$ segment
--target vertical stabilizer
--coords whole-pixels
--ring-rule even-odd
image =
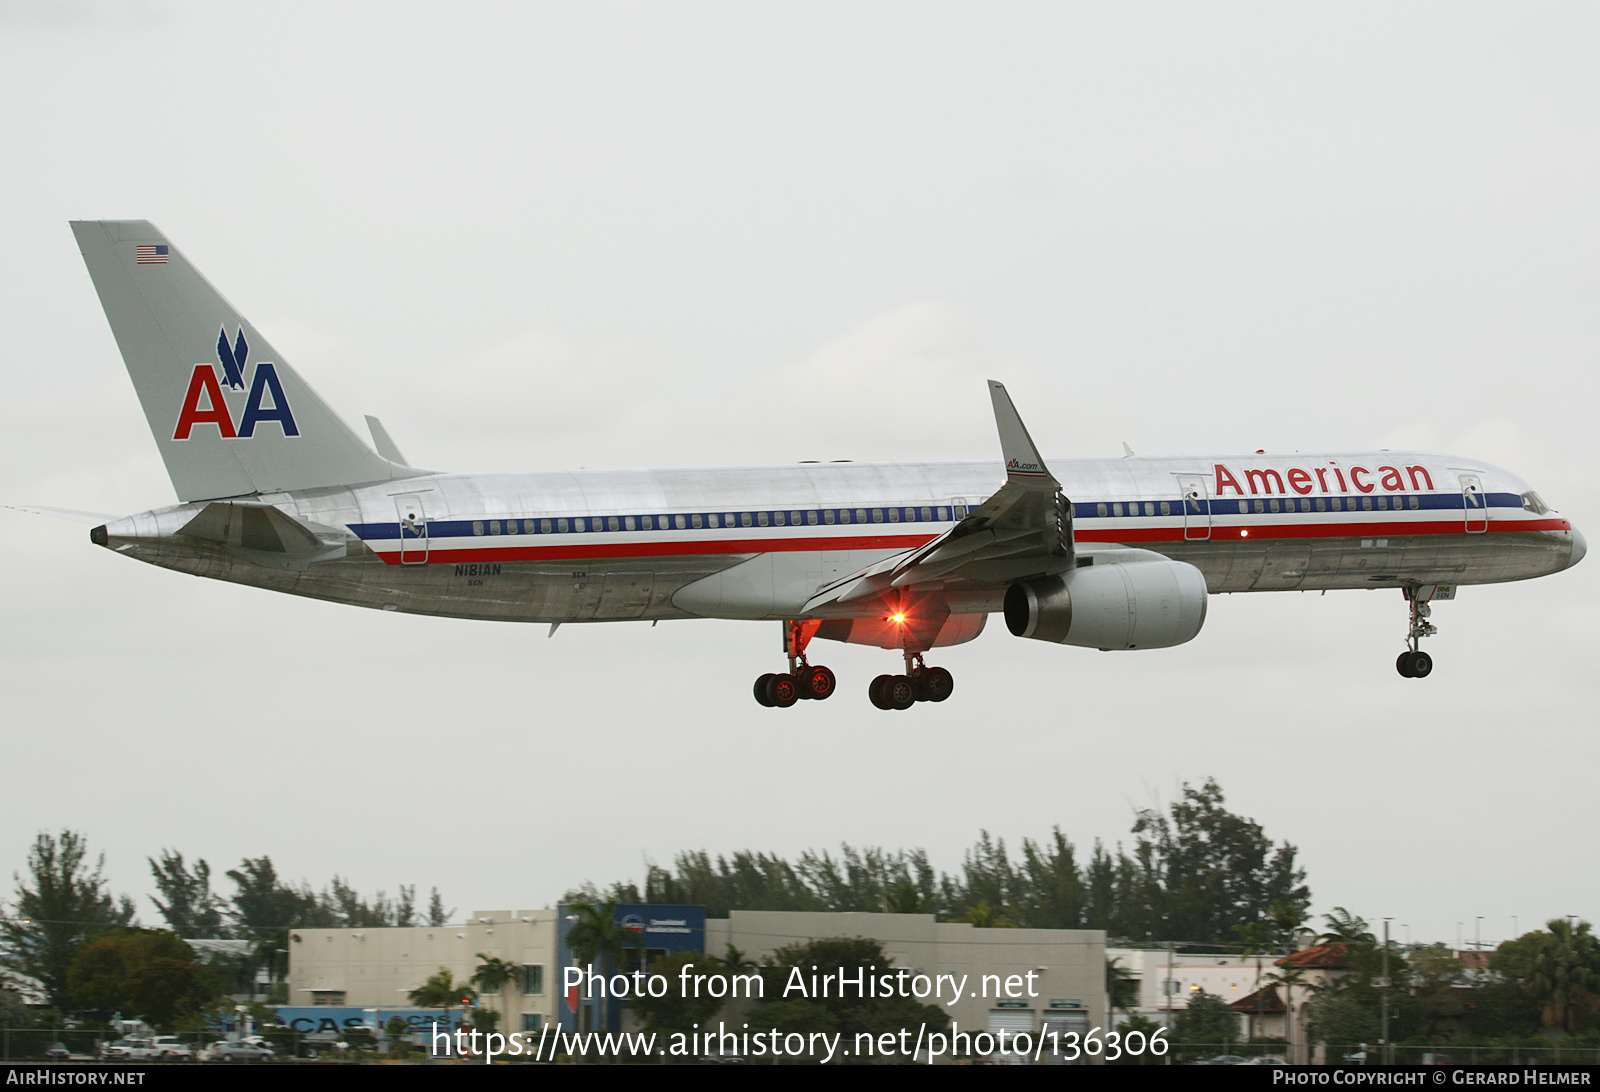
[[[239,314],[153,225],[145,221],[83,221],[71,226],[179,499],[186,501],[379,481],[425,474],[377,455],[290,367],[246,318]]]

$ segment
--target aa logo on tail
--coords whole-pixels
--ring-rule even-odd
[[[230,392],[242,391],[246,388],[245,371],[249,348],[241,326],[231,348],[224,327],[219,329],[217,346],[218,364],[198,364],[194,367],[173,434],[173,440],[189,440],[196,425],[214,424],[222,438],[253,438],[258,424],[277,421],[285,437],[298,437],[299,431],[273,362],[261,360],[255,364],[243,410],[237,424],[222,389],[224,383]]]

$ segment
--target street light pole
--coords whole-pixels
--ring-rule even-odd
[[[1167,971],[1165,987],[1166,997],[1165,1001],[1166,1013],[1165,1024],[1169,1037],[1173,1034],[1172,993],[1172,976],[1175,944],[1170,940],[1167,944]],[[1165,1064],[1172,1064],[1170,1049]]]
[[[1381,1006],[1381,1028],[1380,1051],[1384,1064],[1391,1064],[1389,1041],[1389,978],[1390,918],[1386,917],[1383,921],[1384,925],[1384,936],[1380,990]]]

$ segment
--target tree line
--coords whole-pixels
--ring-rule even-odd
[[[381,890],[369,901],[338,875],[319,892],[304,881],[295,886],[280,879],[270,857],[247,858],[225,874],[236,890],[225,899],[211,889],[211,868],[204,859],[187,866],[181,853],[165,849],[159,859],[148,859],[159,897],[151,897],[168,928],[179,935],[194,938],[249,938],[290,927],[317,928],[445,925],[451,912],[446,910],[437,888],[433,889],[425,913],[416,906],[416,885],[400,885],[394,899]]]
[[[224,874],[234,889],[227,896],[213,889],[213,870],[204,859],[190,863],[174,849],[148,860],[157,894],[152,897],[166,930],[139,929],[134,901],[126,895],[113,897],[104,878],[104,855],[91,860],[85,835],[66,829],[58,835],[40,832],[29,854],[26,875],[16,874],[14,898],[0,921],[0,964],[38,980],[56,1012],[158,1011],[175,1017],[179,1009],[197,1007],[199,999],[228,992],[251,992],[257,970],[275,967],[276,953],[287,948],[287,932],[293,928],[369,927],[446,924],[451,914],[435,887],[425,910],[417,906],[415,885],[401,885],[393,899],[381,891],[369,900],[338,875],[320,890],[281,879],[269,857],[247,858]],[[237,939],[251,942],[250,954],[238,957],[212,954],[202,959],[184,939]]]
[[[1389,1040],[1397,1044],[1435,1044],[1452,1041],[1500,1049],[1520,1039],[1548,1046],[1557,1037],[1576,1037],[1580,1043],[1600,1049],[1600,945],[1588,922],[1554,918],[1543,928],[1504,942],[1488,955],[1486,968],[1469,968],[1444,944],[1405,947],[1377,940],[1363,920],[1340,909],[1328,917],[1330,931],[1317,939],[1345,945],[1346,971],[1313,992],[1310,1002],[1312,1039],[1348,1049],[1381,1040],[1384,993],[1388,994]]]
[[[731,910],[935,913],[943,918],[988,926],[1102,929],[1112,937],[1138,943],[1169,940],[1286,949],[1307,914],[1311,897],[1292,844],[1273,844],[1258,823],[1227,811],[1221,787],[1209,779],[1200,788],[1186,784],[1167,812],[1144,808],[1135,812],[1131,847],[1109,849],[1098,839],[1085,854],[1058,828],[1040,842],[1025,837],[1017,854],[985,830],[966,852],[959,872],[936,872],[924,849],[890,850],[843,845],[838,853],[805,850],[793,862],[779,855],[746,850],[714,857],[702,850],[676,854],[671,870],[650,863],[642,883],[619,880],[602,889],[590,882],[568,892],[562,901],[705,905],[708,916],[723,917]]]

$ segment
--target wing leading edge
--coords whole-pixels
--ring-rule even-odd
[[[914,600],[925,603],[953,585],[995,586],[1021,579],[1052,574],[1072,568],[1075,563],[1070,501],[1062,495],[1060,484],[1048,470],[1002,383],[988,382],[1007,476],[1001,488],[946,532],[925,545],[879,562],[820,588],[804,607],[806,615],[879,598],[894,608]],[[925,617],[931,612],[923,608],[915,613]]]

